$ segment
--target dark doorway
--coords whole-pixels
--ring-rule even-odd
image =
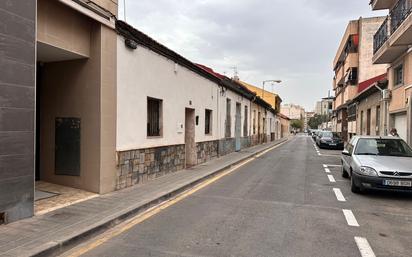
[[[371,109],[368,109],[367,112],[367,119],[366,123],[368,124],[366,124],[367,130],[367,135],[369,136],[371,133]]]
[[[185,113],[185,148],[186,164],[186,168],[189,168],[196,165],[197,163],[197,155],[195,139],[195,110],[193,109],[186,108]]]
[[[235,126],[235,151],[240,151],[241,149],[241,105],[240,103],[236,103],[236,109]]]

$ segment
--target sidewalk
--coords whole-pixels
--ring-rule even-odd
[[[107,194],[42,215],[0,227],[0,257],[33,256],[54,256],[99,233],[138,213],[143,211],[211,177],[228,168],[269,148],[288,140],[284,139],[278,141],[249,148],[237,153],[233,153],[199,166],[162,177],[142,185]]]

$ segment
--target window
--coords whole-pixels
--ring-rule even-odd
[[[211,125],[212,123],[212,110],[210,110],[206,109],[205,112],[205,133],[206,135],[210,135],[212,131]]]
[[[225,136],[226,138],[230,138],[231,136],[231,100],[227,98],[226,103],[226,117],[225,132]]]
[[[162,114],[162,100],[152,98],[148,98],[147,103],[147,136],[150,137],[157,137],[161,136],[162,130],[161,132]]]
[[[244,115],[244,127],[243,129],[244,133],[244,137],[247,137],[248,135],[248,106],[245,106]]]
[[[394,70],[394,80],[395,86],[402,85],[404,81],[403,80],[403,65],[401,65],[397,66]]]

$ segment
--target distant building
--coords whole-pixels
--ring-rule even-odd
[[[298,105],[292,104],[286,104],[281,106],[281,112],[282,114],[287,116],[288,117],[292,120],[303,120],[305,117],[305,109],[302,107]]]
[[[333,111],[333,105],[334,97],[325,97],[327,98],[322,98],[322,100],[316,103],[315,114],[320,115],[331,115]]]
[[[316,113],[314,112],[307,112],[305,113],[304,124],[304,130],[308,130],[309,129],[309,125],[308,124],[310,119],[315,116]]]

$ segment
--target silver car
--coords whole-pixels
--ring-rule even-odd
[[[376,137],[354,136],[346,146],[342,154],[342,176],[351,179],[351,191],[355,193],[359,193],[366,189],[391,190],[407,191],[412,192],[412,150],[402,139],[394,137]]]

